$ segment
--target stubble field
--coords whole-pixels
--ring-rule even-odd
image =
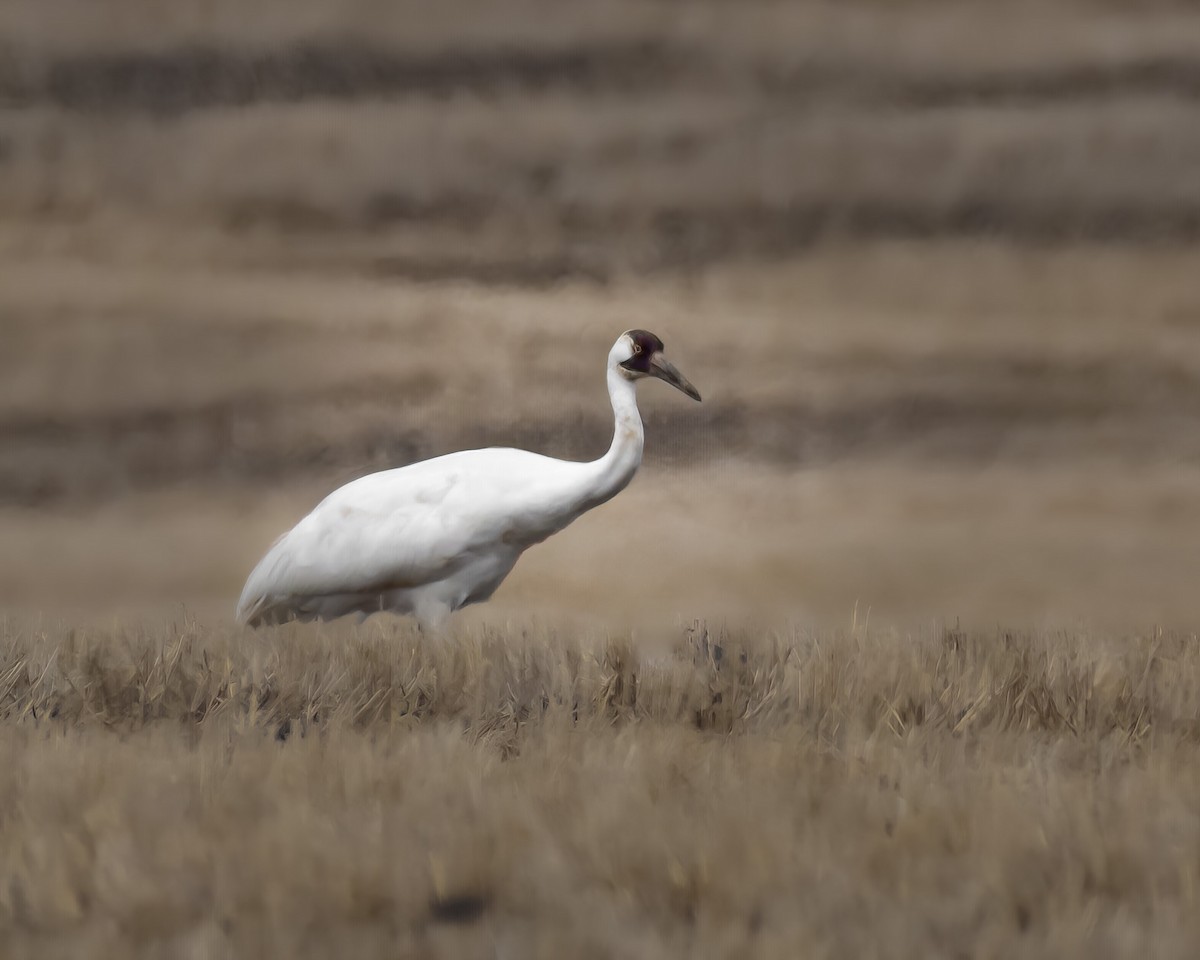
[[[1199,18],[1179,4],[860,4],[615,0],[583,10],[533,0],[503,5],[260,4],[17,2],[0,8],[0,606],[0,952],[7,956],[1127,956],[1194,956],[1200,843],[1195,572],[1200,564]],[[394,620],[246,632],[230,618],[243,578],[270,540],[340,481],[470,445],[516,445],[577,459],[602,453],[611,429],[601,365],[614,336],[633,325],[654,330],[706,398],[699,406],[652,382],[641,388],[647,463],[628,491],[525,556],[490,604],[462,612],[441,641]]]

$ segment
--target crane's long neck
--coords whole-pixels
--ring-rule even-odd
[[[602,504],[620,492],[632,479],[642,460],[644,436],[642,421],[637,407],[635,384],[624,377],[614,365],[610,365],[607,374],[607,384],[615,418],[614,434],[609,450],[600,459],[587,464],[587,479],[580,507],[586,509]]]

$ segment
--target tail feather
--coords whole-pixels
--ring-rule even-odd
[[[261,595],[253,598],[243,597],[239,602],[236,612],[236,620],[251,627],[261,626],[265,621],[265,617],[272,605],[270,596]]]
[[[236,615],[238,621],[252,628],[263,626],[276,625],[292,621],[306,622],[315,619],[316,615],[295,602],[296,598],[262,595],[247,604],[240,604]]]

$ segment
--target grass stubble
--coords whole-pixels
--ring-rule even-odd
[[[419,11],[373,4],[60,4],[14,1],[0,8],[5,53],[0,232],[5,349],[0,351],[0,604],[13,618],[0,636],[0,957],[448,956],[1193,957],[1198,951],[1200,660],[1190,633],[1133,632],[1116,620],[1194,623],[1197,343],[1194,70],[1200,20],[1179,5],[1040,4],[693,4],[679,17],[659,5],[614,0],[591,14],[540,1]],[[67,620],[119,602],[227,601],[267,535],[311,505],[307,486],[263,505],[263,491],[498,441],[575,457],[603,448],[610,427],[592,368],[622,316],[666,335],[709,399],[682,417],[646,398],[652,458],[668,438],[689,483],[671,480],[673,542],[693,545],[677,580],[653,549],[631,559],[624,532],[643,494],[635,487],[598,523],[523,563],[491,612],[588,610],[618,594],[639,623],[667,597],[691,616],[713,597],[743,596],[763,616],[805,593],[819,624],[864,595],[885,623],[935,610],[1020,623],[1066,608],[1107,626],[1067,631],[694,628],[654,659],[644,643],[595,628],[490,627],[467,620],[443,643],[391,622],[247,634],[214,624],[33,628],[15,618],[50,608]],[[460,366],[444,381],[427,364],[448,343]]]
[[[185,621],[152,631],[7,628],[0,668],[0,948],[5,956],[726,956],[1192,956],[1197,937],[1200,659],[1193,636],[1107,637],[1068,632],[760,632],[692,626],[654,660],[628,637],[569,635],[538,627],[481,628],[435,641],[396,621],[252,634]]]

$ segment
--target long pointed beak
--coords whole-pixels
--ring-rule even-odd
[[[656,352],[650,358],[648,366],[650,374],[677,388],[696,401],[701,401],[701,396],[699,392],[661,352]]]

